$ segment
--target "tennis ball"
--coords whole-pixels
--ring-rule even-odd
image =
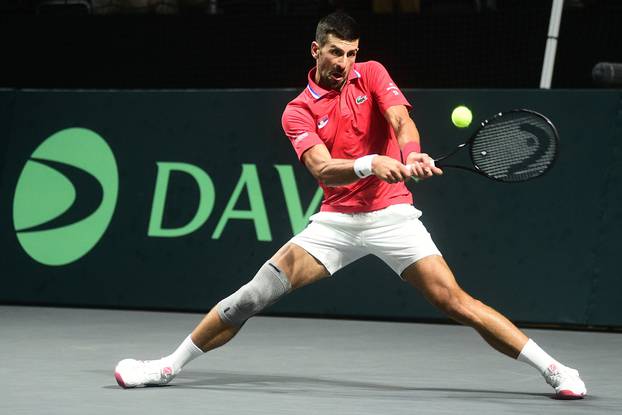
[[[454,125],[460,128],[464,128],[468,127],[471,123],[472,119],[472,114],[469,108],[465,106],[458,106],[453,110],[451,115],[451,119]]]

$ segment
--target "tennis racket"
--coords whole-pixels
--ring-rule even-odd
[[[516,109],[496,114],[483,122],[466,143],[458,145],[453,151],[434,159],[434,165],[443,168],[447,167],[461,169],[474,172],[494,180],[509,183],[522,182],[542,176],[551,168],[557,158],[559,143],[559,138],[556,128],[548,118],[534,111],[525,109]],[[469,149],[471,165],[467,166],[448,163],[452,156],[465,148]]]

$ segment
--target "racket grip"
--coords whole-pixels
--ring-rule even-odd
[[[415,176],[411,176],[406,180],[411,180],[416,183],[420,181],[421,180],[417,177]],[[406,164],[405,166],[411,171],[411,175],[412,173],[414,164]]]

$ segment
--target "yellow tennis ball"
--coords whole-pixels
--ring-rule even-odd
[[[453,110],[451,115],[451,119],[454,125],[460,128],[466,128],[471,124],[472,120],[472,114],[469,108],[465,106],[458,106]]]

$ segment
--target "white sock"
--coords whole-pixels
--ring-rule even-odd
[[[533,341],[529,339],[517,358],[517,360],[524,362],[530,365],[538,370],[543,374],[550,365],[553,364],[560,365],[560,363],[554,359],[542,349]]]
[[[161,359],[173,367],[173,373],[178,374],[185,365],[196,358],[204,354],[204,352],[197,346],[193,342],[189,334],[176,350],[171,354]]]

